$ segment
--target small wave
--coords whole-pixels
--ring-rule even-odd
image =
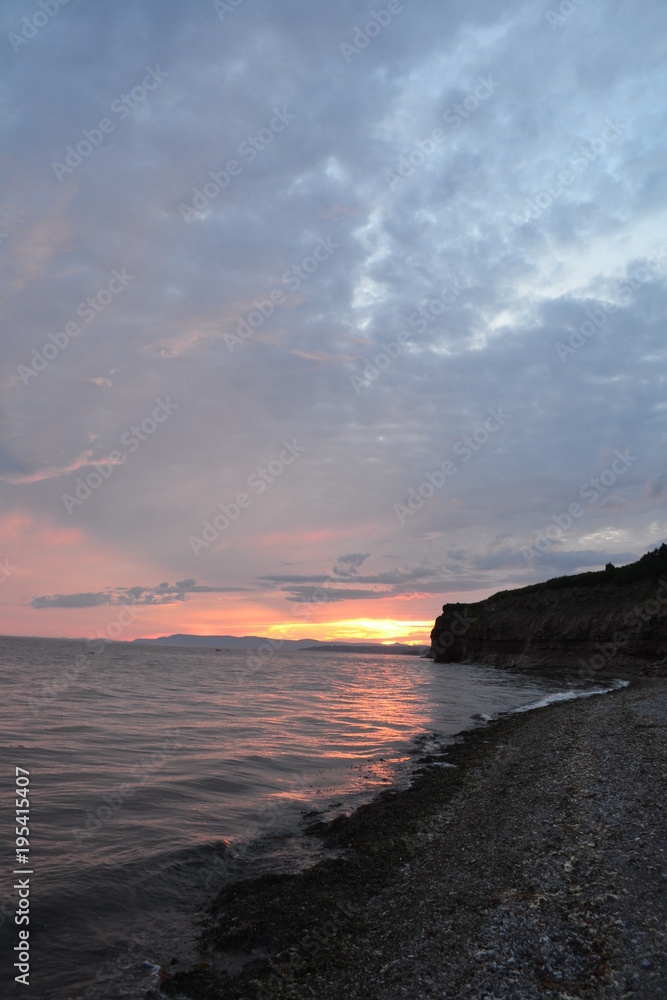
[[[599,695],[603,695],[622,688],[629,686],[629,682],[624,680],[615,680],[605,687],[578,690],[570,689],[566,691],[554,692],[535,702],[513,709],[510,714],[516,714],[546,707],[553,703],[569,701]]]
[[[421,756],[440,751],[446,738],[443,732],[432,731],[421,733],[414,736],[411,742],[410,754],[414,756]]]

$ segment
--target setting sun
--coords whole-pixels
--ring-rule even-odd
[[[301,624],[292,623],[288,626],[277,626],[268,630],[272,635],[288,631],[296,637],[307,635],[325,641],[345,641],[362,640],[379,642],[385,644],[396,642],[422,644],[430,642],[430,632],[433,626],[433,621],[404,621],[387,619],[358,618],[360,619],[344,619],[339,621]]]

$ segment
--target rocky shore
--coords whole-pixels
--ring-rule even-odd
[[[310,832],[339,850],[336,855],[298,874],[268,875],[226,887],[212,905],[202,932],[202,965],[172,975],[177,966],[163,972],[162,995],[193,998],[317,998],[321,1000],[427,1000],[484,1000],[488,998],[583,1000],[598,998],[657,998],[667,996],[667,833],[664,808],[667,773],[667,679],[641,679],[619,692],[559,704],[512,717],[465,734],[440,756],[429,759],[409,790],[383,794],[377,801],[329,824],[314,823]]]

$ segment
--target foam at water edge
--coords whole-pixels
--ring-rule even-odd
[[[574,700],[593,696],[606,694],[619,689],[629,686],[629,681],[619,679],[612,682],[607,687],[576,691],[571,689],[563,692],[558,692],[548,695],[536,702],[513,709],[510,714],[520,713],[546,707],[553,703]]]

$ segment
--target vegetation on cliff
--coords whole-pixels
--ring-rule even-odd
[[[592,587],[610,583],[616,586],[621,586],[639,581],[659,580],[661,576],[667,577],[667,544],[663,543],[660,547],[648,552],[635,562],[621,567],[615,567],[612,563],[608,563],[603,571],[594,571],[554,578],[547,581],[527,586],[516,590],[498,592],[493,599],[499,598],[506,594],[532,593],[575,586],[580,587]]]

